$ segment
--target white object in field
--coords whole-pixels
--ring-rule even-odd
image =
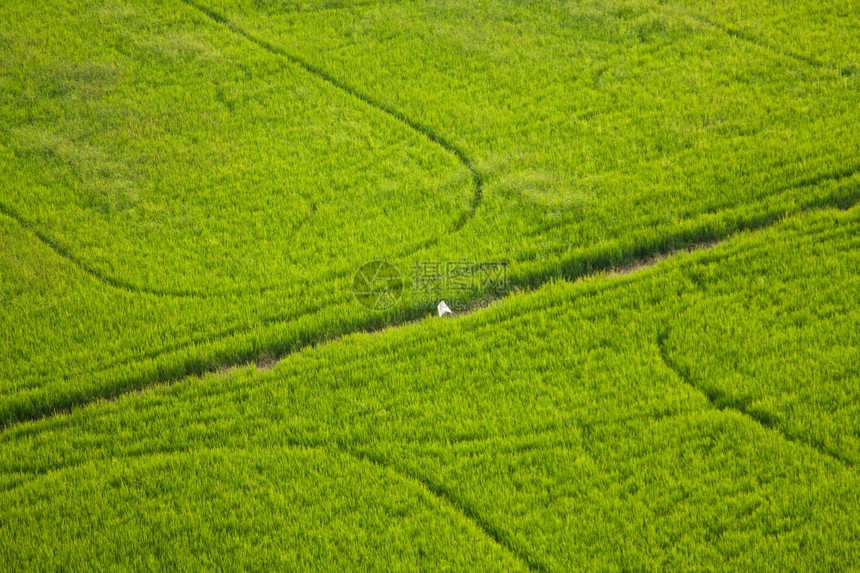
[[[441,317],[448,315],[454,316],[454,314],[448,306],[444,300],[439,302],[438,307],[437,305],[438,316]]]

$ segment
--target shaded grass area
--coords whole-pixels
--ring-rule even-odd
[[[157,388],[4,431],[0,437],[1,554],[15,568],[61,539],[76,540],[42,563],[81,563],[95,567],[149,560],[156,565],[203,559],[235,559],[259,569],[289,558],[300,568],[363,567],[378,569],[445,566],[545,570],[815,570],[846,569],[858,564],[857,440],[856,371],[860,268],[860,210],[806,213],[762,232],[746,233],[708,251],[674,257],[642,272],[548,285],[533,293],[513,296],[484,311],[454,320],[430,321],[373,334],[358,334],[289,356],[270,370],[244,368]],[[134,539],[147,540],[133,556],[121,552]],[[399,523],[415,536],[408,544],[398,532]]]

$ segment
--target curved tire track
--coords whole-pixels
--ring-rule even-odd
[[[707,28],[713,29],[729,37],[740,41],[752,47],[765,51],[783,58],[787,58],[820,70],[826,69],[829,64],[813,57],[791,49],[764,41],[752,34],[710,18],[693,10],[689,10],[679,6],[665,4],[664,8],[697,22]]]
[[[469,207],[455,222],[451,232],[457,232],[473,217],[483,198],[483,177],[463,150],[434,131],[392,108],[349,86],[323,70],[284,50],[251,34],[220,14],[191,0],[180,0],[184,3],[230,31],[272,54],[285,59],[341,91],[396,120],[412,130],[421,134],[456,158],[461,165],[468,170],[475,190]],[[100,282],[112,288],[134,294],[181,298],[208,298],[247,292],[243,290],[231,290],[215,293],[184,290],[161,289],[137,285],[105,273],[74,255],[71,250],[41,231],[33,224],[6,205],[0,203],[0,212],[14,220],[60,256]],[[268,292],[279,287],[264,287],[258,292]]]
[[[288,450],[307,450],[335,456],[343,456],[361,464],[368,464],[373,470],[390,473],[399,478],[428,493],[435,499],[481,531],[493,544],[532,571],[544,572],[548,570],[545,566],[523,550],[494,525],[483,518],[469,505],[451,493],[449,489],[411,471],[402,469],[368,453],[347,448],[343,444],[288,439],[279,449]],[[84,459],[34,472],[23,472],[20,481],[0,489],[0,494],[7,494],[20,488],[28,486],[48,476],[67,473],[91,463],[101,463],[120,460],[127,461],[151,458],[178,457],[188,454],[204,452],[211,453],[261,452],[272,453],[270,448],[246,448],[235,446],[198,445],[160,450],[148,449],[137,452],[126,452],[106,458]]]
[[[731,410],[756,423],[764,429],[776,432],[785,440],[791,443],[814,450],[819,454],[846,467],[855,467],[853,461],[832,449],[787,432],[768,418],[750,411],[741,403],[726,393],[716,390],[710,390],[702,387],[693,380],[689,373],[672,359],[667,348],[666,343],[670,333],[668,327],[664,327],[658,333],[656,342],[661,360],[683,383],[705,396],[710,404],[719,411]]]
[[[428,127],[419,123],[397,110],[379,101],[336,78],[326,71],[287,51],[249,32],[221,14],[193,0],[180,0],[184,3],[230,31],[270,53],[286,60],[350,96],[396,120],[410,129],[421,134],[453,156],[468,170],[474,186],[474,193],[469,208],[457,221],[452,230],[458,231],[473,217],[483,199],[483,177],[467,154],[459,147]]]
[[[186,298],[199,298],[204,295],[190,291],[151,288],[138,286],[131,283],[111,276],[90,265],[77,257],[66,247],[41,231],[33,224],[5,204],[0,203],[0,213],[15,221],[24,229],[30,233],[59,256],[98,281],[112,288],[136,295],[149,295],[163,297]]]
[[[337,450],[359,461],[368,463],[380,469],[390,471],[403,478],[420,486],[476,526],[491,540],[498,546],[514,557],[531,571],[543,572],[548,571],[547,567],[524,549],[507,534],[483,517],[470,505],[458,497],[446,486],[436,483],[412,470],[404,469],[384,460],[380,457],[364,452],[351,450],[338,445]]]
[[[553,277],[569,281],[603,271],[610,271],[660,256],[665,256],[682,249],[712,247],[742,231],[754,231],[770,227],[783,217],[805,211],[832,208],[845,210],[854,206],[860,201],[860,195],[855,191],[846,196],[829,196],[807,202],[790,214],[782,210],[768,211],[765,215],[738,221],[733,229],[722,232],[715,232],[703,237],[698,232],[677,234],[660,244],[648,245],[629,253],[621,262],[598,255],[562,262],[556,272],[540,273],[536,276],[524,275],[515,285],[522,289],[534,289]],[[221,15],[198,4],[193,0],[180,0],[185,4],[238,35],[274,54],[294,63],[348,94],[355,97],[422,134],[451,153],[469,170],[475,185],[475,193],[471,208],[455,226],[455,230],[463,226],[479,206],[482,198],[483,179],[466,154],[431,130],[344,84],[327,73],[265,41],[249,34]],[[214,296],[197,293],[143,289],[109,277],[78,260],[65,249],[41,233],[25,220],[0,203],[0,213],[5,213],[35,235],[44,243],[62,257],[109,286],[132,293],[199,298]],[[11,418],[0,419],[0,433],[15,424],[42,419],[83,406],[99,399],[115,398],[129,390],[114,391],[106,389],[91,396],[87,399],[75,400],[73,404],[51,406]],[[781,191],[796,189],[828,182],[838,182],[860,174],[860,164],[827,173],[822,173],[785,187]],[[179,376],[141,380],[130,383],[137,388],[155,384],[169,384],[190,376],[214,372],[217,368],[191,370]],[[210,337],[206,341],[218,341],[259,327],[260,323],[249,326],[235,325]],[[198,343],[189,341],[177,346],[170,346],[147,354],[147,360],[163,357]],[[139,362],[137,358],[128,358],[105,366],[94,372],[80,373],[63,379],[76,378]],[[297,345],[287,353],[279,353],[279,359],[321,341],[335,339],[354,331],[349,331],[327,338],[313,339]],[[264,325],[273,325],[292,320],[292,316],[279,315],[265,320]],[[439,240],[435,237],[413,250],[419,251]],[[221,366],[238,366],[242,364],[252,364],[254,359],[241,362],[231,362]],[[379,329],[373,325],[355,330],[370,332]],[[416,314],[406,322],[412,322],[420,317]],[[395,321],[391,326],[403,325]]]

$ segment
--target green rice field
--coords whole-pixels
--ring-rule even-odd
[[[0,4],[0,571],[194,570],[383,571],[858,571],[860,560],[860,2],[794,0],[484,0],[468,3],[445,0],[53,0]],[[455,316],[438,317],[443,299]]]

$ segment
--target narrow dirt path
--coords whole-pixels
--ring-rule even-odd
[[[549,280],[558,279],[570,282],[606,273],[615,278],[647,271],[674,254],[696,250],[710,250],[742,232],[759,231],[772,227],[780,221],[780,216],[759,218],[717,238],[712,237],[699,241],[682,241],[679,247],[665,250],[655,249],[640,257],[615,265],[599,260],[592,261],[588,271],[573,275],[565,274],[548,276],[545,280],[536,281],[527,276],[522,283],[511,282],[511,287],[524,292],[534,291]],[[134,391],[153,386],[173,384],[187,378],[217,372],[227,368],[249,366],[259,361],[259,355],[251,357],[246,356],[210,367],[189,368],[182,375],[171,375],[159,378],[129,376],[121,379],[121,388],[106,388],[77,399],[69,399],[62,405],[47,406],[9,419],[0,420],[0,433],[20,424],[36,421],[69,412],[97,401],[112,400]],[[262,349],[260,354],[265,354],[269,363],[273,366],[278,362],[309,347],[330,343],[357,332],[373,333],[385,328],[400,327],[426,320],[428,316],[426,312],[415,311],[405,319],[386,323],[381,326],[368,325],[332,335],[304,340],[297,344],[288,352],[277,353],[269,349]],[[860,194],[850,200],[820,201],[806,205],[802,211],[815,211],[829,209],[848,210],[860,203]],[[260,327],[259,324],[238,326],[208,337],[206,341],[213,343],[251,332]],[[163,352],[157,351],[148,354],[147,360],[155,360],[194,346],[196,341],[173,346]],[[264,326],[274,326],[308,313],[277,316],[265,321]],[[127,359],[99,369],[95,373],[108,372],[115,367],[132,365],[140,361],[133,359]],[[847,177],[842,172],[833,176],[833,180]],[[87,374],[71,376],[67,379],[78,378]]]
[[[180,1],[219,25],[272,54],[296,65],[334,87],[376,109],[424,136],[451,154],[469,171],[474,187],[474,194],[470,208],[456,224],[454,230],[461,228],[475,213],[482,201],[483,177],[466,153],[431,129],[342,82],[328,73],[244,30],[222,15],[191,0]],[[604,272],[623,274],[635,273],[651,267],[667,256],[679,251],[714,247],[740,232],[761,230],[775,225],[785,213],[769,213],[738,222],[735,229],[697,240],[688,234],[675,236],[668,242],[678,247],[670,248],[658,246],[645,247],[640,254],[632,254],[620,264],[613,264],[600,257],[581,261],[589,271],[561,270],[545,277],[525,277],[521,283],[510,285],[521,290],[533,290],[554,277],[570,281]],[[165,296],[208,298],[198,293],[140,288],[108,276],[89,266],[13,212],[0,204],[0,211],[15,220],[58,254],[101,282],[129,293]],[[99,400],[116,398],[129,391],[108,388],[62,406],[46,407],[13,419],[0,420],[0,431],[16,424],[46,418]],[[201,375],[226,368],[249,365],[258,361],[255,357],[244,356],[213,368],[186,368],[183,374],[159,379],[140,379],[127,375],[120,384],[123,389],[174,383],[190,376]],[[843,180],[860,173],[860,165],[810,177],[781,191]],[[373,332],[381,327],[370,326],[302,342],[286,353],[273,354],[267,349],[261,351],[278,361],[309,346],[332,341],[353,332]],[[799,207],[796,211],[834,208],[847,209],[855,205],[860,198],[856,193],[850,197],[817,199]],[[209,342],[218,342],[252,331],[261,325],[235,325],[205,338]],[[153,360],[179,352],[199,342],[190,341],[147,353],[146,360]],[[139,362],[135,357],[101,367],[97,371],[70,376],[69,379],[105,372],[124,365],[129,366]],[[265,320],[264,326],[276,325],[294,319],[295,315],[280,314]],[[385,327],[399,326],[425,318],[417,312],[402,320],[386,323]]]

